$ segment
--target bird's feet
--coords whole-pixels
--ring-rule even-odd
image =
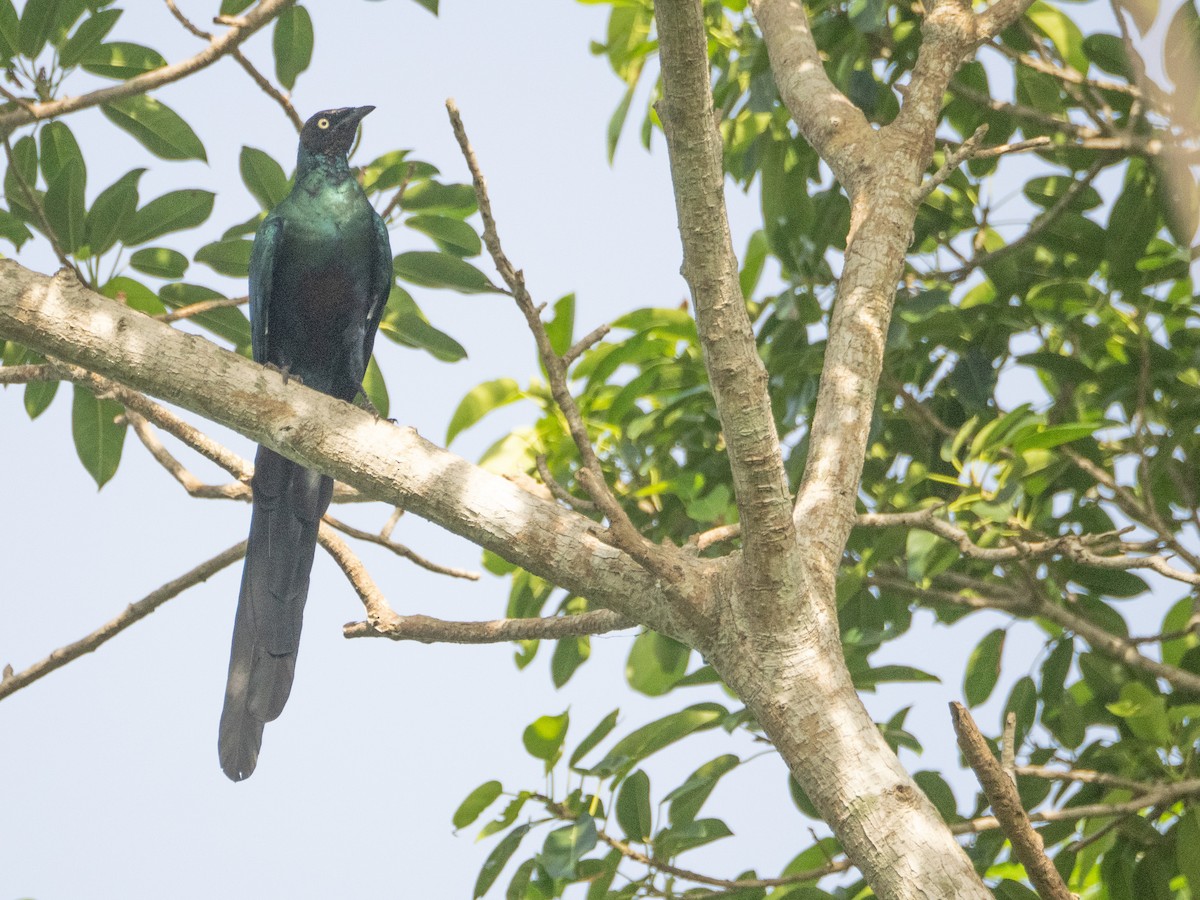
[[[283,383],[287,384],[290,379],[301,385],[305,384],[303,379],[298,375],[292,373],[288,364],[281,367],[273,363],[264,363],[264,367],[281,375]]]
[[[384,418],[381,413],[365,393],[360,390],[355,400],[354,405],[371,413],[377,421]],[[385,420],[393,424],[397,424],[396,420],[392,418],[388,418]]]

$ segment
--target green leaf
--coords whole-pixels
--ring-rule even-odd
[[[669,817],[672,827],[678,827],[693,820],[722,776],[736,768],[742,761],[734,754],[725,754],[706,763],[695,771],[678,787],[669,793],[664,800],[669,803]]]
[[[131,135],[152,153],[161,158],[169,160],[197,159],[207,161],[206,153],[202,143],[188,124],[169,107],[146,95],[137,95],[101,105],[101,110],[108,119]]]
[[[609,774],[633,765],[669,745],[697,731],[715,727],[729,714],[719,703],[700,703],[666,716],[637,729],[617,742],[601,761],[589,771],[596,774]]]
[[[1007,631],[1000,629],[994,629],[985,636],[976,647],[969,658],[964,679],[964,695],[968,706],[973,708],[986,701],[991,694],[999,678],[1001,659]]]
[[[460,219],[447,216],[433,215],[415,215],[405,221],[406,226],[432,237],[441,251],[462,257],[476,256],[481,252],[482,246],[479,235],[471,225]]]
[[[37,217],[29,207],[28,191],[37,197],[36,183],[38,167],[38,149],[34,139],[28,135],[19,139],[12,147],[11,162],[6,169],[4,177],[4,191],[10,209],[14,215],[28,222],[37,223]]]
[[[628,657],[625,672],[627,682],[636,690],[649,696],[660,696],[670,691],[686,673],[690,652],[687,646],[652,631],[644,631],[635,639]]]
[[[46,44],[54,19],[57,0],[27,0],[20,19],[19,38],[19,47],[22,54],[32,59],[37,57]]]
[[[634,80],[628,87],[609,120],[606,131],[606,147],[608,164],[613,164],[615,153],[637,86],[637,80]]]
[[[411,184],[405,190],[401,206],[406,211],[438,212],[460,218],[464,218],[477,210],[477,205],[474,190],[470,185],[458,184],[446,185],[430,179]]]
[[[1193,806],[1180,818],[1175,837],[1176,864],[1180,873],[1184,875],[1193,896],[1200,896],[1200,854],[1196,854],[1196,848],[1200,846],[1200,810]]]
[[[569,766],[574,769],[578,762],[600,743],[615,727],[619,714],[619,709],[614,709],[584,738],[572,753],[569,759]]]
[[[879,684],[899,682],[928,682],[939,683],[940,679],[934,675],[914,667],[902,665],[884,665],[852,671],[854,685],[861,690],[868,690]]]
[[[18,218],[8,211],[0,209],[0,237],[11,242],[18,251],[22,245],[32,237],[32,233]]]
[[[81,247],[85,238],[85,194],[86,174],[81,160],[70,160],[49,184],[45,197],[45,209],[46,217],[55,234],[58,243],[66,253],[73,254]]]
[[[566,684],[577,669],[589,658],[591,649],[589,636],[572,637],[562,638],[557,641],[551,661],[551,670],[552,680],[556,688],[561,688]]]
[[[581,815],[575,822],[551,832],[546,838],[540,857],[541,863],[547,874],[557,880],[568,880],[574,878],[580,859],[594,848],[597,842],[597,832],[593,818],[585,813]]]
[[[108,281],[99,291],[102,295],[149,315],[159,315],[165,312],[166,308],[156,293],[148,287],[133,279],[123,276],[117,276]]]
[[[436,16],[438,13],[439,0],[415,0],[416,3]]]
[[[1065,62],[1081,74],[1087,74],[1089,64],[1083,49],[1083,36],[1078,26],[1061,11],[1038,0],[1026,11],[1026,17],[1052,41],[1059,54]]]
[[[92,256],[98,256],[112,247],[134,213],[139,199],[138,184],[145,168],[138,168],[128,172],[98,195],[87,214],[85,225],[85,240]]]
[[[390,408],[390,402],[385,380],[376,358],[373,354],[368,362],[362,385],[363,393],[381,418],[387,418]]]
[[[931,578],[947,569],[960,556],[957,548],[947,541],[931,533],[915,529],[909,532],[906,543],[907,572],[910,580],[918,582],[924,578]]]
[[[122,240],[129,245],[136,245],[168,233],[193,228],[203,223],[212,212],[215,196],[212,192],[198,189],[188,189],[170,192],[154,199],[135,212],[122,232]]]
[[[236,278],[248,277],[250,257],[254,241],[237,239],[213,242],[200,248],[195,255],[195,261],[207,265],[221,274]]]
[[[739,284],[744,299],[750,299],[761,277],[769,250],[769,244],[765,232],[760,229],[754,232],[749,239],[742,261],[742,266],[739,276]]]
[[[66,166],[74,164],[86,171],[83,155],[77,142],[67,125],[59,121],[52,121],[43,127],[40,136],[40,162],[43,174],[47,184],[52,183]]]
[[[1129,682],[1121,688],[1119,701],[1105,705],[1108,711],[1123,719],[1136,737],[1148,741],[1161,748],[1169,748],[1174,744],[1166,708],[1166,699],[1139,682]]]
[[[65,68],[76,66],[90,53],[97,48],[114,26],[123,11],[119,9],[109,9],[96,12],[88,17],[63,46],[59,53],[59,64]]]
[[[12,0],[0,0],[0,55],[7,61],[18,54],[20,45],[20,22]]]
[[[75,385],[72,412],[72,432],[77,453],[85,468],[101,488],[111,479],[117,470],[120,461],[126,430],[126,424],[116,424],[116,419],[124,413],[123,405],[108,399],[100,400],[81,387]]]
[[[239,169],[243,180],[247,188],[264,210],[270,210],[288,195],[288,179],[281,165],[262,150],[243,145],[239,158]]]
[[[142,249],[133,253],[130,259],[130,265],[135,269],[145,274],[166,279],[176,279],[181,278],[188,268],[189,262],[187,257],[177,251],[167,248],[156,247]]]
[[[576,303],[575,293],[571,293],[557,300],[552,309],[552,319],[544,325],[554,352],[560,356],[566,353],[572,344]]]
[[[482,272],[469,263],[455,256],[443,253],[427,251],[408,251],[395,257],[393,268],[396,276],[410,283],[427,287],[452,289],[464,293],[500,292]]]
[[[399,286],[393,285],[380,329],[386,337],[405,346],[424,350],[443,362],[456,362],[467,357],[465,349],[450,336],[430,325],[409,293]]]
[[[84,55],[80,62],[85,71],[100,76],[124,80],[135,77],[165,66],[167,64],[165,58],[155,50],[138,44],[126,42],[100,43]]]
[[[546,772],[550,771],[561,755],[562,747],[569,724],[569,712],[556,716],[541,716],[527,727],[523,734],[523,742],[526,749],[533,757],[545,761]]]
[[[1022,436],[1013,442],[1012,448],[1014,453],[1020,454],[1032,449],[1047,449],[1090,436],[1107,425],[1104,421],[1091,423],[1071,423],[1047,427],[1039,431]]]
[[[220,11],[220,16],[236,16],[251,6],[256,0],[222,0]]]
[[[494,849],[485,862],[481,869],[474,888],[473,897],[477,900],[485,895],[494,883],[506,864],[518,847],[522,839],[532,826],[525,824],[513,829]]]
[[[524,394],[517,382],[509,378],[502,378],[480,384],[467,393],[456,409],[449,423],[445,440],[448,447],[458,434],[474,425],[490,412],[521,399]]]
[[[455,829],[460,829],[474,822],[482,812],[488,808],[500,795],[503,787],[499,781],[492,780],[480,785],[467,796],[454,813],[452,820]]]
[[[731,831],[722,820],[713,818],[690,821],[678,827],[672,827],[661,832],[656,841],[656,851],[661,855],[669,858],[686,851],[732,835]]]
[[[642,770],[638,769],[628,776],[622,784],[617,797],[616,808],[617,820],[627,837],[636,842],[646,843],[650,841],[653,833],[653,825],[650,798],[650,783],[648,775]]]
[[[521,791],[507,804],[499,817],[487,823],[481,830],[476,840],[482,840],[510,826],[516,819],[525,804],[532,795],[527,791]]]
[[[313,53],[314,35],[312,21],[307,9],[298,5],[286,8],[276,21],[273,36],[273,47],[277,77],[284,88],[290,91],[294,88],[298,75],[309,67]]]
[[[537,864],[536,858],[530,858],[521,863],[515,871],[505,894],[506,900],[528,900],[531,879]]]

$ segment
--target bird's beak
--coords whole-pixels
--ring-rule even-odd
[[[340,126],[352,130],[360,123],[362,119],[376,108],[373,106],[363,106],[347,110],[344,117]]]

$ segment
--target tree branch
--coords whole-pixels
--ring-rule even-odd
[[[477,582],[481,577],[479,572],[442,565],[422,556],[403,544],[390,540],[390,534],[376,534],[357,529],[326,514],[323,520],[339,531],[353,538],[381,546],[425,569],[434,573]]]
[[[743,551],[742,573],[749,592],[761,594],[762,603],[778,603],[779,589],[796,559],[795,532],[791,517],[791,498],[767,388],[768,380],[742,296],[725,205],[721,138],[714,115],[703,10],[699,0],[660,0],[655,5],[661,56],[663,96],[658,108],[666,136],[683,250],[683,274],[691,290],[697,327],[716,408],[727,446],[742,533]]]
[[[0,683],[0,700],[85,654],[93,651],[185,590],[202,582],[243,557],[246,551],[247,541],[243,540],[176,579],[155,590],[142,599],[128,606],[122,613],[87,636],[52,652],[49,656],[19,673],[11,674],[7,669]]]
[[[237,49],[232,49],[230,54],[263,91],[279,105],[298,132],[302,130],[304,123],[287,96],[278,89]],[[174,0],[164,0],[169,10],[185,29],[194,35],[211,42],[214,38],[212,34],[199,28],[186,17],[178,8]]]
[[[297,0],[261,0],[258,4],[244,15],[224,33],[212,39],[207,47],[191,58],[138,75],[119,84],[80,95],[42,102],[31,103],[26,106],[0,113],[0,132],[7,133],[20,126],[35,121],[55,118],[83,109],[142,94],[185,77],[210,65],[222,57],[231,53],[250,36],[293,4]]]
[[[975,772],[1003,831],[1012,844],[1014,853],[1023,865],[1030,880],[1043,900],[1074,900],[1053,864],[1046,856],[1042,839],[1032,828],[1029,817],[1022,805],[1015,783],[1008,777],[1000,763],[996,760],[965,706],[953,701],[950,706],[953,723],[960,747],[968,763]]]
[[[855,191],[870,151],[878,144],[878,135],[862,113],[829,79],[814,40],[806,11],[801,0],[751,0],[751,7],[766,44],[775,81],[781,97],[796,124],[807,141],[831,167],[837,179],[851,192]]]
[[[284,384],[280,375],[219,347],[200,336],[179,331],[84,288],[68,276],[41,277],[10,261],[0,261],[0,334],[39,352],[101,373],[135,389],[121,388],[116,398],[150,418],[137,391],[147,391],[233,429],[310,468],[333,475],[368,497],[407,509],[582,597],[694,646],[708,625],[700,607],[673,603],[658,579],[644,571],[631,557],[598,538],[594,521],[535,497],[515,485],[430,444],[415,433],[293,382]],[[679,553],[680,588],[690,596],[704,599],[711,589],[718,561],[690,559]]]

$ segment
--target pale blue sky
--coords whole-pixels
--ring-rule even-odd
[[[562,692],[553,690],[547,672],[549,647],[521,674],[507,645],[474,648],[343,640],[340,625],[361,615],[358,600],[327,557],[318,554],[295,689],[283,718],[268,726],[258,770],[248,782],[231,785],[217,767],[215,743],[240,565],[195,588],[99,650],[0,703],[0,897],[73,898],[466,897],[493,842],[451,833],[450,816],[467,791],[495,776],[509,789],[541,787],[540,764],[524,754],[520,731],[539,715],[571,709],[573,745],[611,708],[622,707],[621,733],[678,706],[720,696],[699,688],[654,701],[629,693],[620,674],[633,632],[593,639],[593,658]],[[678,304],[685,295],[665,149],[643,153],[632,130],[611,169],[605,161],[604,131],[622,88],[587,43],[603,37],[607,8],[554,0],[509,3],[445,0],[440,20],[408,1],[312,0],[317,39],[314,66],[300,78],[294,101],[303,115],[323,107],[371,103],[363,156],[407,146],[458,181],[467,177],[443,111],[444,98],[456,97],[487,176],[506,249],[539,302],[578,292],[577,336],[633,307]],[[0,661],[20,669],[116,615],[124,606],[245,536],[250,512],[243,504],[190,500],[129,435],[120,472],[100,493],[77,461],[69,437],[70,394],[65,387],[48,413],[30,425],[17,390],[0,391]],[[172,188],[201,186],[219,192],[211,224],[160,242],[189,252],[254,211],[236,172],[242,143],[266,149],[290,167],[296,139],[289,123],[231,60],[158,93],[189,120],[208,146],[210,163],[162,164],[92,110],[67,120],[88,149],[89,197],[133,165],[148,165],[142,200]],[[394,417],[439,443],[456,402],[476,383],[506,374],[525,381],[536,373],[532,344],[518,313],[504,298],[417,292],[429,319],[464,343],[471,357],[451,367],[380,340]],[[809,842],[807,825],[788,800],[780,761],[765,757],[724,780],[705,812],[725,817],[737,836],[681,862],[726,878],[752,866],[769,876]],[[911,721],[930,749],[912,768],[942,768],[956,759],[944,703],[959,696],[964,656],[1000,618],[986,615],[947,629],[922,628],[889,654],[943,675],[943,685],[895,686],[867,700],[881,720],[908,702],[919,704]],[[502,616],[508,584],[489,577],[475,585],[437,577],[368,547],[360,551],[395,609],[454,619]],[[749,755],[762,747],[717,731],[662,755],[648,766],[657,800],[702,762],[726,751]],[[132,1],[114,36],[152,44],[173,61],[199,49],[159,4]],[[477,549],[413,517],[404,518],[395,536],[438,561],[478,569]],[[470,459],[528,413],[516,407],[457,440],[453,449]],[[756,198],[732,193],[729,206],[738,250],[758,223]],[[333,511],[361,527],[379,528],[388,510],[377,506]],[[1011,640],[1006,662],[1023,675],[1038,648]],[[205,24],[217,0],[180,0],[185,12]],[[270,36],[253,37],[246,52],[270,70]],[[253,446],[242,437],[214,428],[214,435],[249,457]],[[47,272],[54,261],[40,247],[19,258]],[[418,234],[394,232],[396,251],[424,246]],[[194,266],[187,279],[221,286],[204,266]],[[216,479],[213,468],[180,451],[197,473]],[[985,729],[995,728],[998,702],[979,716]],[[514,863],[541,844],[535,834]]]

